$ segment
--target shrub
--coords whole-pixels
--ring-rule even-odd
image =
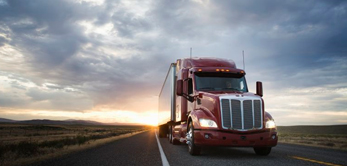
[[[79,145],[83,144],[88,141],[87,137],[79,135],[79,136],[76,137],[78,144]]]
[[[0,144],[0,160],[4,159],[3,158],[4,153],[5,155],[6,150],[4,145]]]
[[[18,143],[16,150],[18,155],[20,156],[24,155],[22,156],[29,156],[37,154],[39,150],[39,147],[37,143],[32,143],[25,141],[20,141],[22,142]]]

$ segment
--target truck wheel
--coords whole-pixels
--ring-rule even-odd
[[[254,147],[254,150],[257,155],[260,155],[265,156],[269,155],[271,151],[271,147]]]
[[[201,148],[195,145],[194,142],[194,128],[192,122],[190,122],[189,125],[187,135],[187,141],[189,153],[192,155],[199,155],[201,152]]]
[[[175,145],[180,145],[181,143],[181,142],[173,138],[172,140],[172,144]]]
[[[171,144],[172,142],[172,126],[169,125],[168,128],[168,139]]]
[[[181,143],[179,141],[175,139],[174,134],[174,126],[171,126],[169,129],[169,142],[173,144],[174,145],[178,145]]]
[[[167,136],[167,126],[165,125],[161,125],[163,126],[159,126],[159,137],[162,138],[168,137]]]

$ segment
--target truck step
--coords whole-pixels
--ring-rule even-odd
[[[187,139],[182,137],[181,137],[179,141],[183,143],[186,143],[187,141]]]

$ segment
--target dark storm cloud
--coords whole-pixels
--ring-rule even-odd
[[[0,106],[3,107],[7,107],[20,108],[27,105],[28,103],[28,101],[24,98],[20,96],[16,93],[7,93],[3,91],[0,91]]]
[[[247,52],[253,55],[250,59],[251,63],[260,61],[268,65],[269,68],[277,68],[286,73],[292,72],[297,73],[298,69],[315,68],[322,66],[318,61],[322,58],[331,57],[346,57],[347,47],[347,33],[343,33],[347,27],[347,2],[343,1],[307,1],[303,2],[287,1],[267,1],[260,3],[256,3],[253,1],[210,1],[204,11],[203,5],[189,1],[161,1],[152,12],[153,16],[157,19],[161,29],[168,35],[183,41],[188,40],[192,41],[201,40],[208,36],[207,40],[210,39],[220,40],[223,33],[230,34],[235,38],[229,40],[235,40],[240,47],[245,48]],[[267,54],[259,54],[258,49],[263,50],[267,50]],[[194,9],[198,6],[202,8],[202,12]],[[272,57],[267,60],[263,57]],[[213,40],[209,42],[217,42]]]
[[[12,87],[23,90],[26,90],[26,87],[20,84],[16,81],[12,81],[11,84]]]
[[[121,37],[127,37],[131,38],[135,37],[133,35],[139,32],[149,31],[152,27],[151,28],[152,25],[146,20],[135,18],[135,16],[133,14],[124,12],[125,11],[117,11],[112,14],[112,23],[117,30],[119,34],[117,34]]]
[[[3,46],[6,41],[7,41],[6,38],[0,36],[0,46]]]
[[[76,80],[86,83],[82,90],[90,93],[96,105],[101,105],[114,104],[114,108],[122,109],[131,108],[133,107],[135,102],[147,97],[151,97],[153,95],[157,95],[159,87],[161,86],[162,78],[165,76],[158,76],[158,71],[163,65],[159,63],[153,63],[152,59],[142,57],[141,54],[130,58],[124,59],[108,57],[104,57],[98,60],[92,59],[84,61],[73,61],[65,68],[78,68],[82,69],[84,74],[74,78],[71,80],[78,79]],[[153,61],[161,61],[165,62],[166,60],[159,56],[152,56],[155,60]],[[130,99],[134,102],[124,102]],[[72,75],[76,75],[79,73],[69,73]],[[81,71],[75,69],[70,71]],[[166,73],[166,68],[165,71],[160,73]],[[143,107],[146,108],[145,104]]]
[[[158,94],[169,65],[177,59],[189,56],[189,47],[195,46],[196,56],[205,55],[230,58],[231,54],[246,48],[246,55],[247,75],[251,81],[262,80],[278,88],[284,87],[310,87],[334,84],[337,88],[346,81],[347,33],[344,32],[347,27],[347,1],[261,1],[202,1],[203,3],[192,1],[153,1],[147,11],[140,15],[131,11],[118,1],[107,0],[100,5],[84,2],[45,0],[32,0],[28,1],[10,0],[0,4],[0,33],[6,36],[0,36],[0,47],[6,44],[16,48],[24,55],[24,63],[32,68],[26,73],[20,73],[40,88],[27,88],[27,95],[31,101],[38,102],[45,100],[49,101],[52,106],[63,105],[64,100],[59,100],[59,95],[72,101],[63,108],[68,110],[89,109],[93,106],[109,105],[116,109],[134,109],[142,99]],[[79,24],[85,22],[95,27],[101,27],[109,24],[113,26],[108,35],[103,35],[92,32],[86,33],[87,27]],[[79,94],[70,94],[68,88],[76,89]],[[17,88],[23,87],[22,83],[11,84]],[[83,104],[72,104],[79,101]],[[150,106],[143,105],[144,109]],[[53,83],[47,85],[43,83]],[[50,90],[41,90],[45,88]]]
[[[39,66],[46,70],[62,63],[67,59],[75,54],[80,49],[80,45],[87,42],[87,38],[83,35],[83,28],[77,24],[78,21],[84,19],[93,19],[92,14],[97,11],[92,7],[85,3],[79,4],[73,3],[69,1],[54,1],[48,0],[42,1],[38,0],[30,1],[22,1],[13,0],[7,1],[7,5],[0,5],[0,22],[10,30],[5,33],[11,37],[12,41],[8,43],[10,44],[21,47],[22,50],[27,52],[25,56],[35,67]]]
[[[58,110],[68,110],[68,111],[72,110],[79,111],[83,110],[92,109],[93,105],[93,102],[88,98],[85,95],[71,92],[61,91],[48,91],[36,88],[31,88],[27,91],[26,95],[31,98],[29,107],[41,109]]]
[[[347,27],[347,5],[346,1],[311,1],[299,2],[287,1],[283,2],[273,1],[269,1],[260,4],[247,1],[223,1],[222,3],[214,4],[221,12],[214,12],[215,17],[220,19],[227,26],[236,31],[243,29],[247,32],[241,32],[242,40],[245,40],[245,48],[252,48],[248,50],[251,54],[247,61],[255,65],[250,67],[253,71],[257,68],[265,68],[260,75],[269,77],[265,79],[278,82],[278,88],[286,84],[291,87],[297,87],[318,86],[328,84],[333,78],[335,83],[342,83],[346,81],[347,76],[345,63],[347,58],[347,33],[344,32]],[[261,55],[251,49],[254,47],[264,50],[268,50],[268,55]],[[275,77],[266,73],[275,73]]]
[[[46,85],[44,86],[50,89],[54,89],[59,90],[65,89],[64,88],[58,85]]]

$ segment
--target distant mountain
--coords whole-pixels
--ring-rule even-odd
[[[49,125],[47,124],[58,125],[60,124],[65,125],[106,125],[106,124],[94,121],[84,120],[72,120],[74,119],[66,120],[58,120],[40,119],[26,120],[18,121],[9,119],[1,118],[0,119],[0,123],[12,123],[29,124],[42,124]]]
[[[9,119],[1,118],[0,117],[0,122],[11,123],[17,122],[17,121]]]
[[[87,120],[75,120],[71,119],[73,120],[69,119],[71,120],[67,120],[63,121],[66,122],[74,124],[79,124],[94,125],[105,125],[107,124],[99,122]]]
[[[104,124],[99,122],[84,120],[57,120],[39,119],[33,119],[35,120],[30,120],[20,121],[17,123],[30,124],[49,124],[60,125],[58,124],[65,125],[106,125]]]
[[[117,125],[136,126],[141,125],[143,124],[127,123],[116,123],[118,122],[112,123],[103,123],[94,121],[86,120],[77,120],[73,119],[63,120],[58,120],[40,119],[26,120],[18,121],[9,119],[1,118],[0,119],[0,123],[12,123],[29,124],[33,124],[52,125]]]
[[[134,123],[121,123],[115,122],[113,123],[105,123],[105,125],[119,126],[123,126],[121,125],[126,126],[144,126],[144,124]]]
[[[297,134],[334,134],[339,135],[344,134],[342,135],[347,135],[347,126],[346,124],[344,125],[309,125],[291,126],[278,126],[277,128],[279,133],[286,134],[296,133]]]

